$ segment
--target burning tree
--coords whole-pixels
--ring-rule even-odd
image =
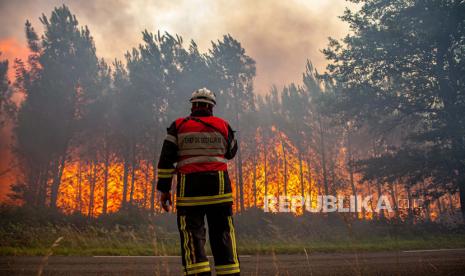
[[[50,19],[44,15],[40,18],[45,30],[41,40],[29,22],[25,22],[29,48],[32,53],[29,58],[27,67],[21,62],[17,62],[18,87],[26,94],[26,99],[22,102],[18,112],[17,124],[15,130],[17,142],[16,151],[21,159],[24,175],[21,182],[12,189],[30,204],[41,206],[48,204],[55,209],[66,160],[69,156],[69,152],[72,140],[77,130],[77,115],[80,108],[79,97],[90,92],[95,81],[94,78],[97,74],[98,67],[94,44],[88,28],[79,28],[77,19],[66,6],[54,9]]]

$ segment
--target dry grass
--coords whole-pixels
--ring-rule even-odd
[[[177,232],[166,232],[153,226],[136,228],[116,226],[111,229],[100,227],[90,226],[84,229],[76,228],[72,226],[46,226],[32,227],[15,225],[8,228],[16,229],[12,232],[0,227],[0,239],[1,243],[0,250],[0,255],[37,255],[46,256],[52,253],[56,255],[179,255],[179,241]],[[317,239],[313,237],[305,239],[300,239],[296,237],[254,238],[249,235],[245,236],[238,231],[238,249],[241,254],[301,254],[309,252],[351,252],[384,251],[415,249],[448,248],[465,247],[465,236],[461,234],[431,234],[413,237],[393,237],[385,236],[347,239],[349,238]]]
[[[252,209],[235,217],[239,254],[312,254],[316,252],[344,252],[389,251],[419,249],[450,248],[465,247],[465,230],[462,225],[457,225],[452,228],[437,224],[398,224],[387,221],[351,221],[346,218],[311,215],[296,217],[290,214],[271,214]],[[52,248],[53,255],[179,255],[179,238],[174,215],[162,215],[146,218],[143,213],[129,214],[114,214],[100,220],[90,220],[80,217],[72,217],[54,214],[51,220],[49,214],[32,214],[28,211],[11,209],[0,213],[0,255],[24,255],[47,256]],[[160,274],[164,273],[164,268],[160,268]],[[64,238],[56,242],[59,237]],[[311,265],[308,270],[311,274]]]

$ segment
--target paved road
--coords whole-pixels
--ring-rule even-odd
[[[326,254],[292,255],[254,255],[241,257],[241,263],[242,275],[376,275],[465,275],[465,249],[457,249],[453,250],[411,251],[350,254]],[[43,268],[43,275],[181,275],[179,257],[97,257],[49,257],[48,262],[39,257],[0,257],[0,275],[38,275],[38,271]]]

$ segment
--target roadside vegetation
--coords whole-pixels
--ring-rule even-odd
[[[461,225],[428,222],[422,223],[398,223],[392,220],[356,220],[352,217],[336,215],[332,216],[324,216],[320,214],[305,214],[301,216],[290,214],[269,214],[257,209],[252,209],[235,216],[239,254],[284,254],[288,253],[309,254],[323,252],[347,252],[394,251],[424,249],[461,248],[465,247],[465,232]],[[65,215],[54,211],[30,209],[20,207],[2,206],[0,220],[0,255],[20,255],[41,256],[52,250],[54,255],[77,255],[81,256],[110,255],[179,255],[179,242],[175,214],[159,214],[155,216],[148,216],[148,212],[135,208],[110,214],[94,219],[89,219],[79,214]]]

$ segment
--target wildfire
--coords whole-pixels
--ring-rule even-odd
[[[298,195],[317,195],[316,182],[311,176],[316,174],[305,160],[299,160],[298,151],[287,136],[282,133],[273,136],[267,141],[263,141],[262,130],[258,129],[256,136],[256,155],[246,156],[243,161],[243,178],[244,204],[246,209],[255,206],[263,208],[265,195],[285,195],[290,197]],[[103,162],[94,162],[78,160],[66,164],[64,169],[59,193],[58,206],[66,213],[80,212],[90,216],[97,216],[103,213],[105,185],[105,166]],[[150,200],[151,184],[154,178],[153,173],[152,163],[142,159],[134,168],[134,180],[130,171],[128,177],[128,201],[131,189],[133,189],[133,198],[132,203],[144,208],[150,208]],[[122,206],[123,177],[123,164],[114,158],[110,163],[108,168],[107,189],[107,212],[115,212]],[[230,165],[230,174],[236,205],[238,202],[236,184],[237,171],[233,160]],[[244,152],[253,145],[241,144]],[[298,209],[296,213],[301,214],[303,209]],[[158,203],[156,205],[157,211],[159,211]]]
[[[299,160],[299,154],[297,148],[285,134],[272,127],[272,134],[267,140],[262,128],[257,130],[255,142],[257,146],[255,151],[248,149],[253,155],[244,160],[243,168],[244,188],[244,200],[246,208],[257,206],[263,209],[265,196],[288,196],[286,197],[312,195],[317,194],[315,178],[311,177],[315,173],[305,160]],[[298,214],[302,214],[302,208],[296,210]],[[256,198],[254,191],[254,182],[256,189]],[[254,147],[253,144],[248,147]]]
[[[242,141],[241,148],[244,153],[242,163],[243,196],[245,209],[253,207],[264,208],[265,202],[265,196],[278,198],[284,196],[288,198],[289,203],[298,205],[289,207],[297,216],[303,214],[303,205],[299,202],[293,202],[291,198],[300,197],[309,197],[313,209],[317,206],[317,197],[322,194],[322,182],[321,165],[316,154],[310,156],[300,153],[298,148],[289,137],[275,128],[268,130],[260,128],[256,130],[255,139],[251,141]],[[124,164],[113,156],[106,170],[103,162],[77,160],[66,164],[63,172],[57,205],[66,213],[80,212],[88,216],[98,216],[102,214],[104,209],[105,179],[107,184],[107,196],[106,209],[108,213],[115,212],[121,208],[123,197],[123,184]],[[150,209],[151,205],[151,192],[153,179],[153,161],[141,160],[129,169],[127,182],[128,188],[127,201],[142,208]],[[341,146],[337,154],[337,158],[333,166],[338,178],[332,179],[332,195],[348,197],[354,194],[349,185],[341,183],[350,179],[349,172],[346,165],[347,149]],[[372,195],[376,194],[376,183],[362,183],[360,175],[354,174],[354,183],[357,195]],[[239,210],[240,195],[237,185],[238,181],[237,164],[234,159],[229,165],[230,176],[233,187],[235,210]],[[394,188],[396,194],[389,194],[383,189],[382,193],[395,200],[402,199],[407,192],[399,185]],[[372,212],[359,212],[359,218],[371,219],[379,215]],[[438,213],[431,208],[429,217],[433,220],[438,219]],[[373,203],[378,200],[380,195],[375,195],[369,203],[370,207],[374,209]],[[155,195],[155,213],[161,211]],[[396,214],[383,214],[388,217],[392,217]]]
[[[93,163],[77,161],[67,164],[64,170],[60,190],[58,205],[64,212],[71,213],[77,211],[90,216],[97,216],[103,213],[105,186],[105,176],[104,163]],[[153,178],[151,163],[141,160],[134,171],[134,180],[130,172],[128,176],[128,201],[132,189],[133,190],[132,203],[141,207],[150,208],[150,198],[151,182]],[[107,212],[111,213],[116,211],[122,206],[123,176],[124,167],[122,163],[113,160],[108,167],[107,190]]]

